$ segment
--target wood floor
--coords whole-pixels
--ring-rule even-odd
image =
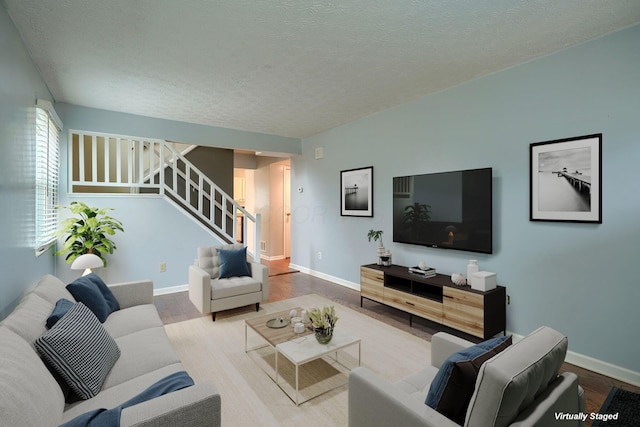
[[[320,295],[356,310],[415,335],[428,339],[437,331],[446,331],[473,341],[479,341],[474,338],[421,318],[414,317],[412,327],[409,326],[408,314],[397,310],[365,299],[361,309],[359,292],[309,275],[291,270],[288,266],[288,260],[262,262],[270,267],[270,296],[268,302],[278,301],[313,293]],[[579,375],[579,383],[585,391],[587,413],[598,412],[613,386],[640,393],[640,388],[624,382],[566,363],[562,369]],[[154,297],[155,304],[164,323],[169,324],[203,316],[189,301],[187,291]],[[219,313],[218,318],[255,310],[252,305]],[[587,427],[591,425],[591,421],[587,421]]]

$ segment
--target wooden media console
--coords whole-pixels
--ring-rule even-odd
[[[506,287],[500,286],[486,292],[473,290],[470,286],[457,286],[452,283],[449,276],[440,274],[429,278],[408,271],[408,267],[394,265],[385,267],[374,264],[361,266],[361,307],[364,298],[402,310],[410,314],[410,324],[414,315],[442,324],[480,338],[486,339],[506,331]]]

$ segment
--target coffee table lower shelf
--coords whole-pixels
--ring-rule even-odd
[[[360,366],[361,354],[361,340],[339,329],[334,332],[332,340],[326,344],[322,344],[318,343],[314,336],[310,335],[294,340],[279,344],[275,348],[275,362],[276,366],[275,373],[276,375],[275,382],[292,400],[297,405],[325,393],[348,384],[348,372],[351,369],[338,358],[339,351],[343,350],[348,347],[357,345],[358,349],[357,358],[357,366]],[[329,359],[331,365],[338,370],[338,366],[346,369],[345,381],[338,384],[334,384],[330,388],[303,400],[300,400],[300,367],[305,364],[315,361],[324,358]],[[295,398],[280,384],[279,377],[279,355],[283,356],[291,362],[295,367]]]
[[[360,366],[361,358],[361,344],[360,339],[351,335],[343,329],[335,329],[332,340],[327,344],[319,344],[312,333],[293,337],[286,341],[277,343],[273,342],[250,324],[245,324],[245,353],[259,352],[261,349],[268,348],[274,352],[274,364],[267,368],[264,364],[256,362],[283,392],[288,397],[297,405],[348,384],[348,374],[351,367]],[[248,348],[248,332],[250,328],[266,341],[265,345]],[[356,349],[346,349],[357,345],[357,354],[354,354]],[[283,365],[289,365],[289,369],[283,369]],[[301,369],[306,372],[301,378]],[[280,356],[290,363],[284,363]],[[306,394],[301,388],[308,389]],[[344,381],[338,381],[343,377]]]

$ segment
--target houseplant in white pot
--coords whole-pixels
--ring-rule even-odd
[[[117,231],[124,231],[121,221],[106,214],[113,208],[101,208],[91,207],[82,202],[74,201],[68,206],[57,206],[56,209],[67,209],[76,216],[70,217],[62,221],[60,228],[56,233],[56,237],[64,237],[63,247],[57,251],[56,255],[66,255],[66,263],[72,263],[78,256],[89,253],[94,254],[101,258],[106,266],[105,254],[112,254],[116,247],[115,243],[109,238]]]

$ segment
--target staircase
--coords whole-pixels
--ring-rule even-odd
[[[242,242],[246,245],[248,254],[256,260],[260,259],[260,214],[252,215],[192,164],[179,149],[180,145],[161,140],[71,130],[69,136],[70,160],[69,164],[70,188],[71,193],[86,192],[127,196],[145,194],[157,194],[194,219],[208,232],[226,243]]]

